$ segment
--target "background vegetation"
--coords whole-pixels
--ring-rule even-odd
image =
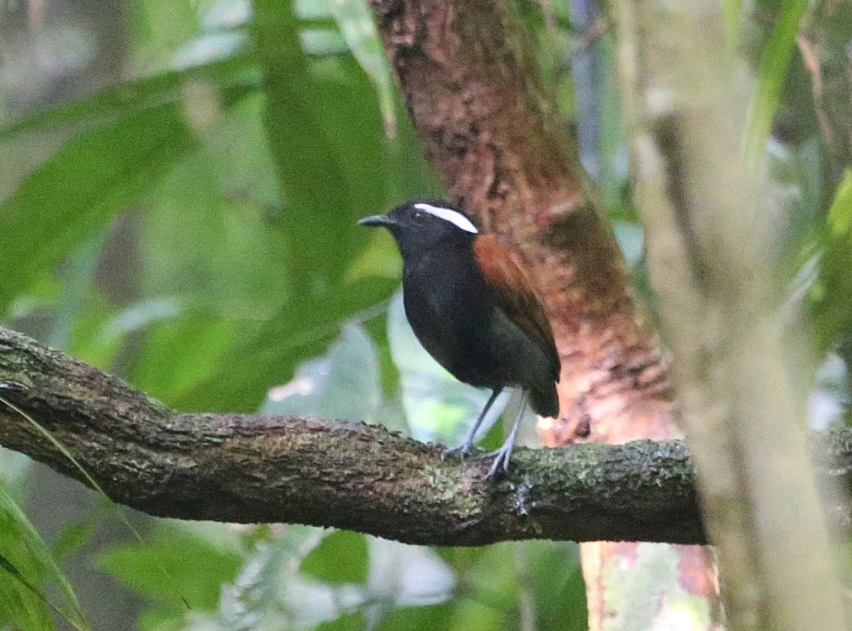
[[[482,394],[454,382],[420,350],[406,325],[397,294],[399,260],[389,236],[358,228],[355,220],[415,196],[441,196],[440,186],[421,156],[363,0],[237,1],[152,0],[55,2],[5,3],[0,14],[0,316],[4,322],[88,362],[117,373],[145,392],[180,409],[288,413],[383,422],[423,440],[456,441],[483,401]],[[156,520],[123,510],[13,453],[0,455],[0,628],[159,629],[585,629],[584,589],[574,545],[533,542],[448,550],[417,548],[348,533],[289,526],[237,527]],[[849,389],[847,363],[852,357],[852,172],[846,171],[852,146],[848,44],[852,35],[852,10],[843,3],[759,0],[750,6],[725,3],[732,41],[740,45],[760,80],[743,146],[758,154],[767,148],[778,199],[778,283],[794,327],[807,320],[817,332],[812,354],[822,368],[812,396],[811,424],[839,422]],[[585,165],[597,183],[639,288],[653,308],[644,275],[641,229],[629,204],[626,142],[620,116],[614,60],[614,28],[604,8],[586,17],[583,2],[515,1],[536,46],[547,83],[557,95],[567,124],[577,128]],[[623,597],[640,629],[644,612],[628,589]]]

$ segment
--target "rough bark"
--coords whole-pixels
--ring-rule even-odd
[[[550,430],[550,442],[563,444],[579,437],[606,443],[623,431],[620,425],[630,425],[629,433],[655,439],[670,435],[657,418],[672,416],[672,392],[656,341],[635,310],[629,278],[611,231],[595,207],[595,201],[584,189],[572,138],[566,134],[545,86],[540,85],[533,53],[503,0],[372,0],[381,34],[427,156],[441,172],[451,196],[527,263],[554,326],[562,362],[560,422]],[[606,416],[606,424],[594,422]]]
[[[485,479],[490,458],[442,459],[442,446],[422,444],[381,427],[345,421],[225,414],[187,414],[173,411],[110,376],[14,332],[0,328],[0,445],[26,453],[60,472],[86,482],[84,474],[27,416],[46,429],[113,500],[158,516],[238,522],[293,522],[353,529],[410,543],[440,545],[480,545],[508,539],[544,538],[586,540],[595,538],[691,541],[704,539],[693,492],[694,476],[683,444],[639,442],[617,449],[591,445],[555,450],[517,450],[510,479],[494,484]]]
[[[420,443],[383,428],[355,422],[229,414],[187,414],[173,411],[115,378],[12,331],[0,328],[0,444],[28,455],[73,478],[89,483],[80,468],[26,417],[31,417],[53,437],[113,500],[157,516],[236,522],[288,522],[350,529],[419,545],[482,545],[499,541],[540,538],[584,541],[601,539],[702,543],[705,539],[695,497],[695,474],[683,441],[639,441],[619,446],[583,445],[541,450],[518,449],[509,478],[498,483],[486,482],[488,458],[442,459],[442,446]],[[817,436],[813,447],[823,475],[848,487],[852,484],[852,431],[842,430]],[[829,507],[838,524],[849,529],[850,506],[840,503]]]
[[[522,260],[538,288],[552,324],[561,358],[560,419],[540,425],[541,436],[548,447],[580,441],[619,443],[642,438],[663,439],[676,436],[674,394],[658,341],[634,302],[630,281],[615,241],[594,196],[584,185],[574,142],[557,114],[553,97],[541,82],[533,51],[506,0],[371,0],[383,42],[427,155],[441,173],[450,196],[477,217],[480,226],[493,233]],[[602,543],[583,546],[583,566],[587,583],[591,629],[601,628],[616,606],[608,603],[604,575],[616,575],[609,568],[628,567],[640,574],[644,565],[635,547]],[[678,548],[677,580],[685,591],[707,601],[707,611],[718,612],[715,569],[704,549]],[[653,595],[663,614],[671,599],[660,593]]]

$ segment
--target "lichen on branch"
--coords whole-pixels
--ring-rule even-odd
[[[511,476],[494,484],[485,478],[490,459],[475,455],[464,461],[442,457],[443,446],[422,443],[382,427],[355,422],[233,414],[190,414],[174,411],[111,376],[11,330],[0,328],[0,395],[9,405],[0,403],[0,445],[25,453],[70,477],[85,481],[82,473],[26,416],[36,421],[70,452],[112,500],[157,516],[247,523],[284,522],[350,529],[413,544],[446,545],[483,545],[499,541],[539,538],[584,541],[604,539],[702,543],[705,539],[696,503],[694,470],[682,441],[639,441],[618,446],[582,445],[540,450],[519,449],[513,458]],[[824,463],[823,471],[847,484],[852,470],[852,432],[843,430],[819,436],[817,452]],[[848,526],[848,505],[829,507],[840,523]]]

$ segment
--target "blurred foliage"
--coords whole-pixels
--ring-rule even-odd
[[[6,489],[0,486],[0,623],[13,623],[22,629],[53,629],[53,613],[79,631],[85,631],[89,629],[80,605],[69,583],[57,565],[52,553],[33,526],[22,512]],[[54,604],[47,594],[46,585],[49,581],[56,585],[61,596],[62,604]]]
[[[25,3],[6,3],[0,10],[0,164],[0,319],[115,373],[168,404],[188,409],[300,414],[382,422],[423,440],[457,443],[487,395],[456,382],[418,346],[405,320],[398,295],[399,258],[388,234],[359,229],[356,220],[413,196],[440,196],[440,188],[421,155],[363,0],[132,0],[117,23],[121,47],[108,48],[97,13],[55,0],[34,28]],[[148,538],[93,551],[88,545],[110,515],[100,508],[65,527],[48,547],[13,501],[38,501],[38,489],[22,492],[30,469],[21,457],[0,450],[0,628],[53,629],[55,624],[88,627],[61,565],[80,556],[147,600],[138,624],[144,630],[586,629],[584,591],[575,545],[537,542],[442,550],[406,546],[353,533],[280,525],[239,527],[154,520]],[[811,422],[820,426],[836,418],[848,396],[852,350],[852,116],[848,43],[852,37],[852,10],[846,2],[790,0],[722,1],[730,44],[740,47],[760,82],[743,142],[752,157],[767,155],[776,198],[778,279],[792,326],[813,325],[817,364]],[[580,137],[582,159],[599,189],[640,292],[654,308],[644,275],[643,234],[630,205],[627,147],[614,70],[616,41],[604,7],[588,0],[513,0],[538,53],[545,84]],[[103,53],[121,62],[107,81],[87,70]]]
[[[767,138],[769,137],[774,115],[778,108],[782,89],[800,25],[808,4],[807,0],[782,0],[778,13],[768,38],[761,48],[757,90],[752,99],[743,140],[744,154],[752,161],[757,161],[763,156]],[[730,24],[734,21],[726,16],[726,22]],[[728,7],[728,15],[732,11]]]

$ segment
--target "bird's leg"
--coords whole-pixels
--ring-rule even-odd
[[[518,411],[512,428],[509,435],[500,449],[493,453],[494,459],[486,478],[492,479],[501,473],[508,473],[510,459],[513,449],[517,433],[526,408],[528,395],[525,391],[522,396]]]
[[[485,417],[497,398],[503,390],[503,387],[498,387],[494,389],[477,419],[468,432],[461,446],[456,448],[449,449],[444,453],[449,454],[459,453],[462,457],[471,451],[475,436]]]

